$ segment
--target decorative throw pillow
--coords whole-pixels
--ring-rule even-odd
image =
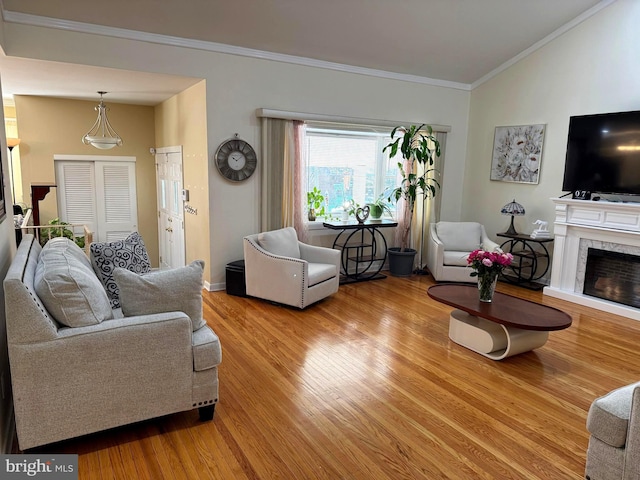
[[[123,314],[127,317],[132,316],[177,311],[183,312],[189,316],[192,322],[193,331],[197,330],[207,323],[203,320],[202,307],[202,278],[204,267],[204,261],[197,260],[186,266],[165,270],[154,271],[143,275],[139,275],[122,268],[115,268],[114,273],[114,278],[120,292],[120,302]]]
[[[120,308],[119,294],[118,287],[113,277],[113,272],[116,267],[123,268],[136,273],[141,274],[148,273],[151,269],[150,262],[143,239],[136,231],[123,240],[118,241],[101,243],[97,242],[91,244],[90,249],[91,263],[96,274],[102,283],[113,308]]]
[[[300,252],[297,235],[295,229],[291,227],[287,227],[282,229],[260,233],[258,236],[258,244],[265,250],[275,255],[293,258],[300,258]]]
[[[34,278],[34,288],[38,296],[52,317],[65,326],[74,327],[93,325],[112,318],[112,311],[109,300],[104,289],[92,269],[87,257],[77,245],[69,239],[60,237],[49,241],[42,250],[39,256]]]
[[[42,252],[56,251],[60,254],[68,255],[74,258],[83,265],[87,267],[92,274],[93,272],[91,263],[84,250],[77,245],[74,241],[66,237],[56,237],[48,240],[46,244],[42,247]]]

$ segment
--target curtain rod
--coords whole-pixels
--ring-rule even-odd
[[[288,120],[311,121],[317,122],[338,123],[357,125],[393,127],[400,125],[411,125],[417,122],[399,122],[395,121],[371,119],[354,117],[338,116],[285,111],[261,108],[256,110],[256,116],[259,118],[272,118]],[[430,124],[432,128],[435,132],[451,132],[451,126],[444,125]]]

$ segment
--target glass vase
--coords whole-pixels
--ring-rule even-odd
[[[482,302],[491,303],[495,290],[498,278],[498,274],[492,274],[490,275],[482,275],[478,276],[478,282],[479,300]]]

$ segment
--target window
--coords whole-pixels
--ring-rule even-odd
[[[343,204],[352,199],[361,206],[373,201],[379,196],[397,186],[397,166],[395,161],[389,161],[388,152],[381,152],[390,141],[390,131],[378,131],[364,127],[358,130],[321,127],[309,125],[306,130],[305,146],[307,158],[307,192],[318,187],[325,197],[325,212],[339,217],[343,211]]]

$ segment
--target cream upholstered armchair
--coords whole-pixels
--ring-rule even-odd
[[[595,400],[591,405],[587,418],[587,428],[590,434],[586,463],[585,478],[592,480],[636,480],[640,479],[640,382],[619,388]]]
[[[340,251],[328,248],[309,245],[298,241],[295,229],[288,227],[282,229],[251,235],[244,238],[244,252],[246,287],[247,295],[296,307],[302,309],[338,291],[339,285]]]
[[[489,239],[483,225],[475,222],[443,222],[431,223],[429,228],[427,260],[427,266],[436,281],[462,282],[477,283],[477,277],[470,277],[472,270],[468,265],[467,256],[474,250],[481,248],[487,251],[500,250],[499,245]]]

